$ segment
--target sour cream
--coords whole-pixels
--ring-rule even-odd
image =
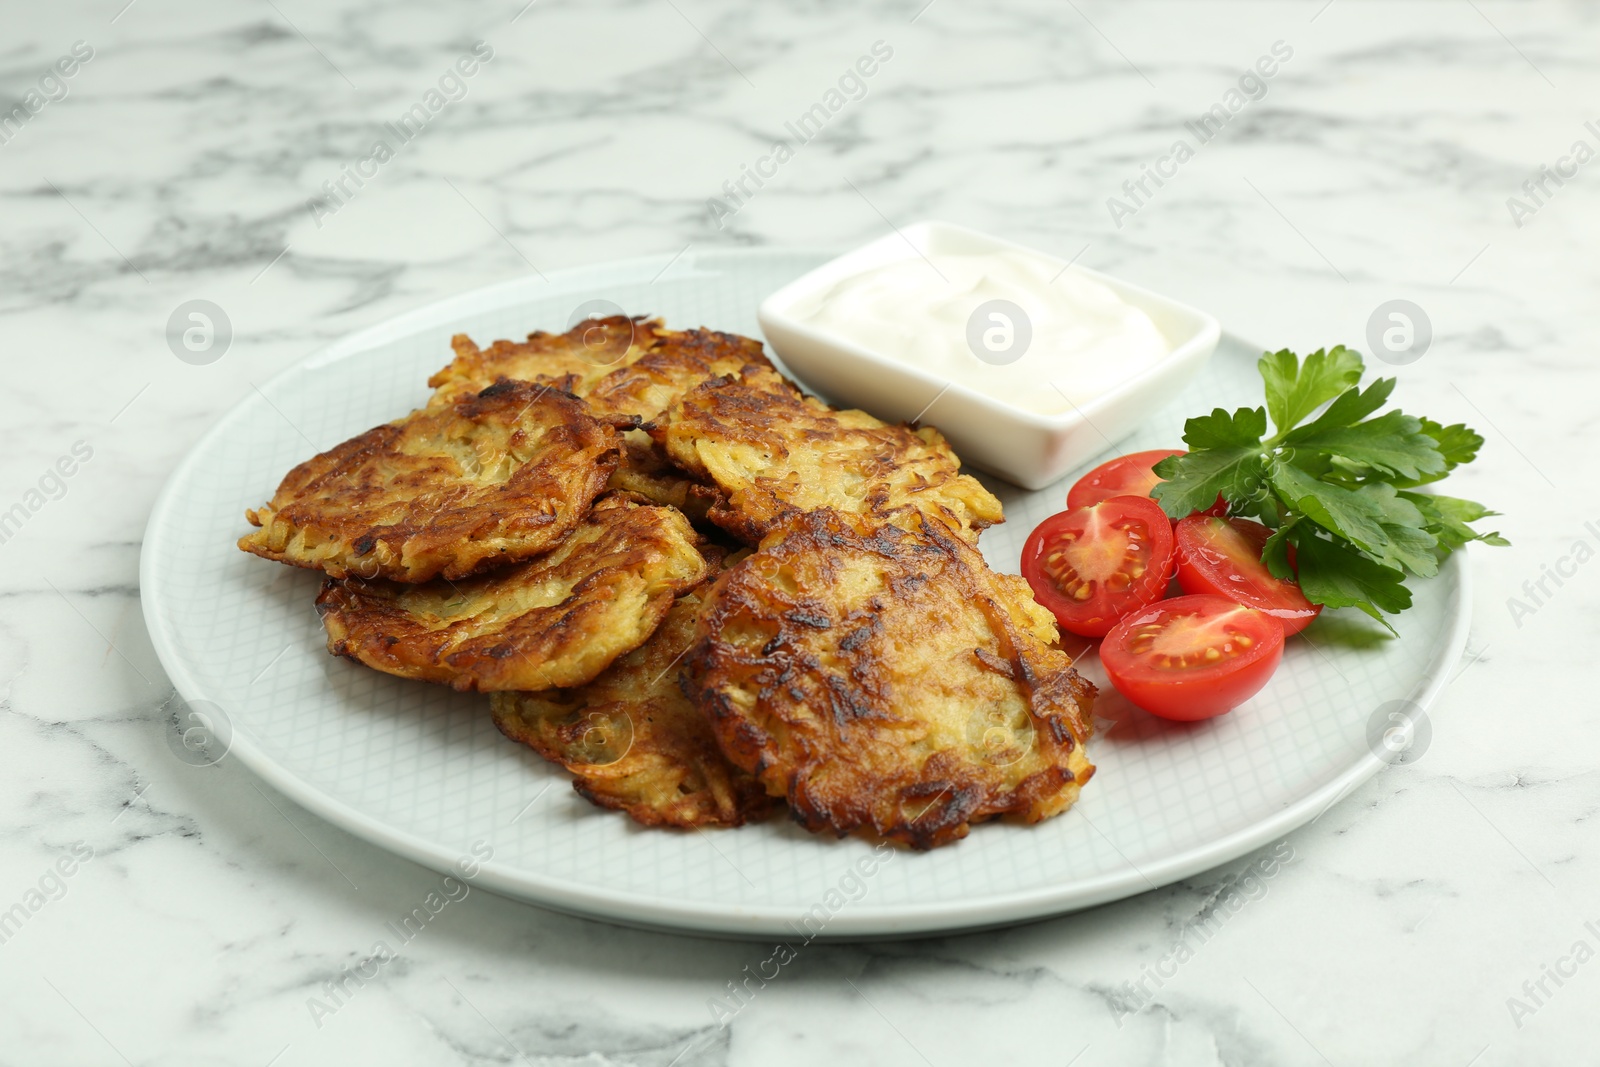
[[[877,354],[916,366],[936,377],[1035,413],[1057,415],[1079,408],[1154,366],[1171,353],[1173,347],[1147,314],[1098,281],[1040,255],[1007,249],[973,254],[934,254],[908,257],[846,277],[792,310],[796,318]]]

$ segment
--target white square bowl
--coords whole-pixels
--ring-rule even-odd
[[[834,403],[862,409],[891,423],[917,419],[942,431],[965,463],[1032,490],[1044,489],[1076,466],[1134,430],[1150,414],[1178,394],[1210,357],[1220,338],[1220,325],[1211,315],[1131,284],[1075,265],[1072,270],[1108,287],[1127,303],[1146,312],[1172,349],[1163,360],[1068,413],[1049,415],[1029,411],[985,395],[915,365],[891,358],[800,320],[792,311],[842,280],[871,268],[921,255],[1021,251],[1067,268],[1065,262],[1035,250],[948,223],[924,220],[833,259],[772,294],[761,303],[757,317],[767,339],[786,366],[810,387]]]

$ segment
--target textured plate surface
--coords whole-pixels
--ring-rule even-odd
[[[546,906],[627,923],[731,935],[893,936],[995,925],[1082,908],[1138,893],[1225,862],[1303,825],[1383,765],[1368,746],[1368,723],[1391,700],[1430,704],[1462,650],[1469,604],[1464,561],[1458,553],[1436,580],[1415,583],[1416,606],[1396,620],[1402,639],[1367,643],[1361,623],[1331,616],[1291,643],[1281,668],[1263,694],[1229,715],[1198,725],[1167,724],[1103,698],[1099,713],[1110,718],[1088,751],[1099,769],[1075,810],[1036,827],[984,824],[954,847],[873,863],[870,845],[811,836],[783,819],[733,831],[690,833],[642,829],[577,797],[562,773],[495,731],[485,698],[389,677],[329,656],[312,606],[319,576],[248,556],[234,548],[246,508],[264,502],[292,464],[423,402],[427,376],[450,360],[449,335],[464,330],[480,342],[563,328],[579,304],[598,299],[664,317],[670,327],[701,325],[759,336],[755,315],[760,299],[829,257],[820,253],[750,250],[627,261],[497,286],[435,304],[344,339],[276,378],[220,420],[176,469],[153,509],[140,559],[143,607],[155,648],[181,696],[220,707],[233,729],[231,754],[302,805],[363,838],[442,871],[481,842],[494,850],[477,883]],[[1106,444],[1106,454],[1178,444],[1183,417],[1216,405],[1259,404],[1254,347],[1227,336],[1200,381],[1128,439]],[[985,478],[1004,502],[1008,522],[983,533],[983,552],[997,568],[1016,573],[1022,541],[1037,522],[1061,508],[1076,470],[1058,486],[1032,493]],[[1104,681],[1091,652],[1079,666],[1100,685]]]

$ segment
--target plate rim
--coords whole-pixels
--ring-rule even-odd
[[[825,928],[806,940],[857,940],[949,934],[1050,918],[1148,892],[1237,859],[1321,816],[1387,764],[1370,750],[1334,778],[1271,816],[1221,838],[1144,865],[1104,874],[1092,880],[961,901],[873,908],[864,901],[834,914]],[[574,887],[568,880],[488,860],[472,882],[510,898],[581,917],[647,929],[749,940],[788,935],[802,915],[776,906],[735,906],[641,899],[630,893],[599,887]],[[387,824],[306,781],[261,749],[247,734],[235,730],[228,750],[247,770],[308,811],[363,840],[442,874],[452,870],[465,851]],[[178,490],[210,444],[259,401],[248,392],[211,424],[173,468],[155,498],[140,541],[139,582],[141,610],[153,649],[175,690],[186,702],[206,699],[156,606],[164,583],[153,562],[167,529]],[[344,334],[284,368],[257,388],[262,394],[290,376],[327,363],[353,357],[391,334],[457,308],[533,287],[540,289],[590,274],[649,269],[682,257],[661,254],[608,261],[549,271],[542,280],[525,275],[454,294]],[[1470,632],[1473,581],[1465,552],[1454,553],[1434,580],[1452,577],[1454,603],[1440,650],[1422,670],[1421,691],[1409,697],[1426,713],[1451,680],[1448,667],[1460,659]],[[715,249],[715,255],[743,258],[830,254],[825,249],[798,246]],[[1224,328],[1221,340],[1256,348]]]

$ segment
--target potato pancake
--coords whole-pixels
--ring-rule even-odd
[[[539,692],[497,692],[490,697],[495,721],[501,732],[576,774],[575,789],[596,805],[624,812],[643,825],[689,828],[739,825],[767,815],[777,804],[754,777],[734,767],[722,754],[707,719],[681,692],[678,679],[681,656],[690,644],[710,582],[678,597],[661,626],[644,645],[621,657],[595,680],[580,688]]]
[[[258,530],[239,539],[239,547],[269,559],[326,572],[336,578],[355,576],[418,583],[437,576],[455,578],[546,552],[572,531],[616,469],[623,447],[614,419],[598,420],[579,399],[546,387],[505,381],[441,407],[425,408],[353,438],[291,469],[268,504],[244,514]]]
[[[551,385],[587,400],[596,412],[634,416],[647,422],[692,388],[712,378],[739,373],[747,364],[772,369],[759,341],[738,335],[702,329],[667,331],[659,320],[614,316],[582,322],[562,334],[533,332],[523,344],[499,339],[484,351],[463,334],[451,339],[456,359],[429,379],[437,403],[482,389],[502,377]]]
[[[659,321],[618,316],[584,321],[564,333],[555,334],[539,331],[529,334],[525,342],[495,340],[488,349],[480,349],[465,333],[452,337],[455,360],[429,378],[428,385],[436,390],[432,404],[443,403],[483,389],[502,377],[551,385],[581,396],[618,367],[636,359],[657,342],[662,327]]]
[[[734,764],[758,776],[771,794],[785,796],[795,819],[812,831],[867,831],[923,850],[961,839],[973,822],[1007,813],[1034,823],[1069,808],[1094,770],[1084,755],[1094,688],[1073,670],[1068,656],[1052,646],[1057,636],[1053,616],[1034,602],[1023,579],[990,571],[977,551],[942,523],[922,518],[909,530],[822,510],[799,516],[716,582],[682,672],[685,693],[709,716],[724,752]]]
[[[797,514],[823,507],[882,518],[913,508],[935,516],[974,543],[980,529],[1004,521],[1000,502],[973,477],[959,473],[960,461],[936,429],[887,424],[862,411],[833,409],[821,401],[803,395],[772,369],[751,368],[736,379],[724,378],[701,384],[672,405],[647,428],[677,466],[716,485],[724,497],[709,511],[710,520],[751,544]]]
[[[642,645],[665,617],[678,593],[702,581],[709,567],[697,548],[701,538],[676,509],[638,504],[617,495],[600,500],[575,530],[546,555],[498,571],[455,582],[444,580],[412,585],[354,578],[326,581],[316,603],[328,635],[329,651],[397,676],[447,684],[459,690],[531,690],[580,685],[592,680],[618,657]]]
[[[777,372],[765,356],[761,342],[744,336],[701,329],[674,331],[656,330],[654,345],[637,358],[613,370],[582,394],[597,412],[635,416],[648,423],[691,390],[712,379],[739,374],[747,368],[764,370],[776,376]]]

